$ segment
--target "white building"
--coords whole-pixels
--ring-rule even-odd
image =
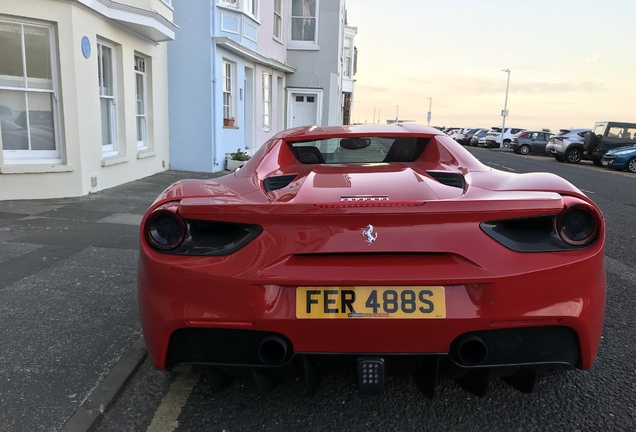
[[[20,0],[1,2],[0,7],[0,150],[0,200],[80,196],[151,175],[168,168],[168,110],[167,41],[172,40],[177,29],[173,22],[171,0]]]

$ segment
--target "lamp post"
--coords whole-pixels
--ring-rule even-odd
[[[432,113],[432,97],[430,97],[426,98],[430,101],[429,104],[429,109],[427,115],[427,126],[430,126],[430,124]]]
[[[501,140],[500,147],[503,148],[504,146],[504,141],[505,125],[506,117],[508,116],[507,103],[509,87],[510,75],[511,70],[508,68],[500,71],[506,72],[508,74],[507,79],[506,91],[505,98],[504,109],[503,109],[501,114],[503,118],[502,123]]]
[[[396,109],[396,116],[395,123],[397,123],[399,118],[398,114],[399,110],[399,106],[397,105],[395,105]]]

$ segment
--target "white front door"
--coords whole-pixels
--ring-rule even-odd
[[[316,94],[306,94],[292,93],[292,112],[291,127],[306,126],[317,125],[317,120],[318,98]]]

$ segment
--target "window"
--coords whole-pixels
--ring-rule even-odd
[[[273,32],[273,37],[278,40],[282,40],[282,0],[274,0],[274,9]]]
[[[291,41],[297,45],[315,45],[317,42],[317,4],[318,0],[292,0],[291,24]]]
[[[272,74],[263,71],[262,75],[263,109],[263,130],[270,130],[271,128],[272,106],[271,102],[272,94]]]
[[[636,134],[636,128],[631,127],[627,126],[611,126],[608,130],[607,136],[612,138],[627,139],[631,140]]]
[[[100,100],[101,120],[102,151],[103,155],[111,155],[117,153],[117,127],[115,97],[114,63],[113,47],[100,42],[97,42],[99,96]]]
[[[53,45],[53,29],[49,26],[0,20],[0,87],[0,145],[6,163],[25,163],[59,161],[61,155],[56,138],[57,112],[57,103],[58,97],[54,77],[55,65]]]
[[[239,8],[239,1],[237,0],[219,0],[219,4],[224,6],[236,8]]]
[[[223,119],[234,119],[234,72],[235,68],[233,63],[223,60]]]
[[[137,145],[138,149],[145,149],[148,147],[147,136],[147,109],[146,86],[146,58],[135,54],[135,72],[136,94],[136,119]]]
[[[245,0],[246,4],[245,5],[245,12],[255,17],[257,16],[257,0]]]
[[[352,48],[353,44],[353,40],[350,36],[346,36],[343,49],[343,74],[345,78],[353,78],[353,73],[352,66],[353,68],[352,55],[353,50]]]

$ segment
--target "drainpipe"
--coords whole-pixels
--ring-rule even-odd
[[[215,172],[219,164],[217,154],[217,132],[216,111],[216,88],[217,82],[216,75],[216,68],[217,60],[216,62],[217,50],[216,43],[212,36],[215,35],[216,14],[217,12],[216,5],[212,6],[214,12],[212,16],[210,28],[212,33],[208,37],[212,44],[212,75],[211,79],[212,85],[212,112],[213,118],[211,119],[212,131],[213,161],[213,166],[212,171]],[[207,2],[206,5],[210,5]]]

